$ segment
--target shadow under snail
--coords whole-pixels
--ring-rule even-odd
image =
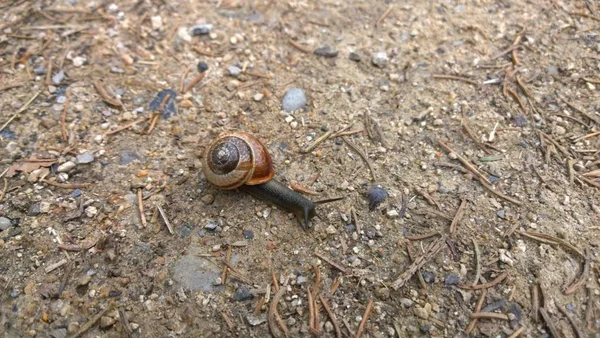
[[[316,215],[316,205],[331,202],[343,199],[343,197],[334,198],[317,201],[312,201],[273,178],[275,173],[273,169],[271,157],[263,143],[251,134],[239,131],[221,133],[208,147],[202,159],[202,169],[208,181],[219,188],[229,190],[238,188],[259,199],[275,205],[296,215],[306,229],[311,228],[311,221]]]

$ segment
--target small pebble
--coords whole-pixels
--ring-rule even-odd
[[[444,124],[442,119],[436,119],[433,121],[433,125],[436,126],[443,126]]]
[[[253,239],[254,237],[254,233],[252,231],[248,230],[243,230],[243,235],[245,239]]]
[[[204,228],[208,230],[212,230],[211,231],[215,230],[218,226],[219,225],[215,222],[211,221],[210,222],[206,224]]]
[[[505,210],[503,209],[497,211],[497,216],[502,219],[505,219]]]
[[[115,320],[111,317],[106,316],[102,316],[102,318],[100,318],[100,328],[106,329],[112,326],[115,322]]]
[[[264,98],[264,94],[260,93],[258,93],[254,95],[253,98],[254,101],[259,102]]]
[[[214,195],[210,194],[207,194],[201,197],[201,201],[206,205],[210,205],[214,202],[215,198]]]
[[[435,282],[435,278],[436,276],[434,272],[427,271],[423,271],[425,272],[422,272],[422,276],[425,282],[429,283],[430,284],[434,282]]]
[[[212,24],[200,24],[202,25],[198,25],[191,27],[191,31],[193,36],[196,36],[207,35],[211,32],[212,28]]]
[[[56,74],[52,76],[52,82],[56,85],[60,84],[64,79],[65,77],[64,71],[62,70],[56,73]]]
[[[322,46],[324,47],[317,48],[314,52],[315,55],[327,58],[330,58],[337,57],[339,53],[337,53],[339,52],[330,46]]]
[[[198,63],[197,68],[198,72],[201,73],[206,72],[209,68],[207,64],[204,62],[202,61]]]
[[[387,211],[386,215],[390,218],[397,218],[399,216],[399,212],[395,209],[391,209]]]
[[[163,24],[162,19],[160,15],[156,15],[151,17],[151,21],[152,29],[155,30],[160,30],[163,28]]]
[[[0,231],[3,231],[7,229],[12,225],[11,220],[5,217],[0,217]]]
[[[253,296],[248,287],[246,286],[240,286],[235,292],[233,296],[233,300],[236,301],[242,301],[247,300],[252,298]]]
[[[457,285],[460,283],[460,278],[458,275],[454,274],[450,274],[445,277],[444,282],[446,286]]]
[[[369,210],[372,211],[376,209],[380,204],[382,202],[389,196],[388,192],[380,186],[374,186],[369,189],[367,196],[369,203]]]
[[[387,65],[389,60],[386,52],[377,52],[372,55],[372,64],[379,68],[383,68]]]
[[[326,233],[329,234],[333,234],[337,233],[337,230],[335,226],[334,225],[330,225],[330,226],[326,228]]]
[[[303,90],[298,88],[290,88],[285,94],[282,103],[283,110],[287,112],[292,112],[306,107],[307,101],[306,96]]]
[[[555,133],[558,135],[565,135],[566,133],[566,129],[562,126],[558,125],[557,127],[556,125]]]
[[[94,161],[94,155],[88,152],[85,152],[85,153],[78,155],[77,156],[77,163],[81,164],[85,164],[90,163]]]
[[[235,66],[231,66],[227,68],[228,75],[235,77],[239,76],[242,72],[242,71],[239,67]]]
[[[349,55],[349,59],[352,61],[356,62],[360,62],[361,60],[361,56],[358,54],[354,52],[351,52]]]
[[[307,279],[306,277],[302,276],[298,276],[297,281],[296,279],[296,284],[300,285],[305,283]]]
[[[61,173],[62,172],[68,172],[75,168],[76,166],[76,164],[75,163],[71,161],[68,161],[62,164],[57,168],[57,172]]]

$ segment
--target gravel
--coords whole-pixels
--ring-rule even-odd
[[[0,231],[3,231],[7,229],[11,226],[11,220],[5,217],[0,217]]]
[[[389,59],[386,52],[377,52],[372,55],[372,64],[379,68],[383,68],[388,64],[389,60]]]
[[[338,56],[339,52],[330,46],[324,46],[316,49],[314,52],[315,55],[327,58],[333,58]]]
[[[291,112],[306,108],[307,102],[306,95],[302,89],[297,88],[293,87],[295,88],[291,88],[286,92],[282,101],[283,110],[287,112]]]

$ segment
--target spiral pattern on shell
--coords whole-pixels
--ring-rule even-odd
[[[203,171],[208,181],[212,184],[222,189],[234,189],[244,184],[253,185],[264,183],[270,180],[275,175],[272,166],[272,160],[265,146],[254,136],[248,133],[242,132],[227,132],[218,136],[207,148],[203,158]]]

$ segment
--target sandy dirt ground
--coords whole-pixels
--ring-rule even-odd
[[[5,0],[0,3],[0,337],[26,337],[594,337],[600,333],[600,4],[592,0],[288,1],[165,1]],[[202,171],[202,155],[209,142],[223,131],[242,130],[255,134],[269,148],[278,181],[309,193],[312,200],[343,196],[344,200],[320,205],[311,230],[303,229],[293,215],[237,190],[222,191],[208,183]]]

